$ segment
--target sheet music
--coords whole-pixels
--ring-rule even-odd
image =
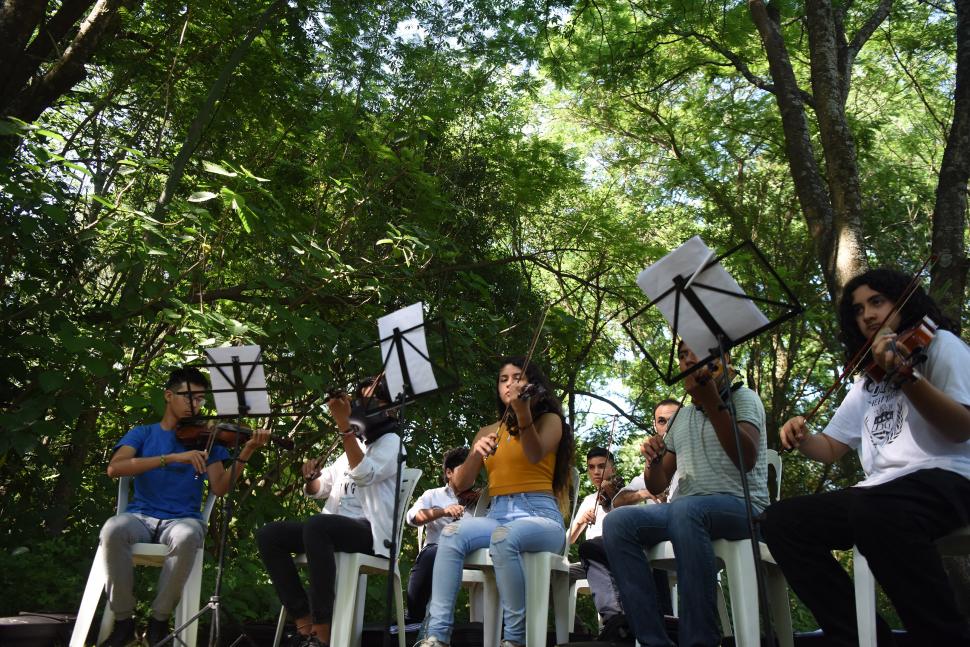
[[[238,415],[239,411],[237,394],[233,391],[217,392],[226,389],[233,389],[233,357],[238,357],[242,379],[245,383],[245,401],[249,408],[247,415],[267,415],[271,413],[264,368],[261,362],[261,348],[257,344],[247,346],[231,346],[205,349],[216,409],[220,416]]]
[[[423,302],[418,302],[379,318],[378,323],[382,357],[387,359],[385,376],[392,401],[404,390],[404,382],[397,349],[393,347],[393,337],[395,327],[403,332],[403,354],[414,395],[438,389],[431,362],[425,358],[430,357],[425,334],[423,310]]]
[[[735,280],[719,263],[698,273],[691,287],[730,338],[736,340],[770,322],[752,301],[741,296],[732,296],[704,288],[710,286],[743,295],[743,290]],[[636,283],[652,302],[673,286],[673,279],[677,275],[689,280],[702,264],[712,259],[712,252],[699,236],[695,236],[640,273]],[[679,307],[678,333],[698,356],[704,358],[719,346],[716,338],[689,302],[681,296]],[[673,329],[677,292],[673,290],[655,305]]]

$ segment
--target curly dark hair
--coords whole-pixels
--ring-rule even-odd
[[[888,268],[880,268],[867,271],[855,277],[845,285],[838,307],[839,324],[841,329],[840,340],[844,348],[846,360],[850,361],[867,342],[869,338],[860,331],[853,308],[852,294],[859,287],[866,286],[888,298],[893,303],[897,302],[912,282],[912,275]],[[951,331],[955,330],[952,320],[944,315],[937,304],[924,290],[921,286],[917,285],[914,292],[901,308],[899,330],[904,330],[913,326],[925,316],[929,316],[939,328]]]
[[[553,478],[553,490],[558,495],[565,493],[569,486],[574,455],[574,441],[571,427],[566,423],[561,403],[555,395],[552,384],[538,365],[532,362],[526,363],[525,356],[511,356],[500,359],[499,368],[512,364],[519,368],[526,367],[525,375],[528,382],[542,387],[545,392],[529,400],[533,417],[536,421],[544,413],[552,413],[560,417],[562,424],[562,435],[556,451],[556,459]],[[510,435],[518,435],[518,424],[514,412],[509,408],[507,418]],[[502,417],[507,408],[498,393],[498,382],[496,382],[496,399],[498,415]]]

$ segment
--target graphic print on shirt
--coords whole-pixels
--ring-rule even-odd
[[[881,383],[874,390],[869,402],[869,406],[864,419],[864,427],[874,447],[883,447],[892,443],[908,425],[908,406],[906,400],[898,389],[889,388]]]

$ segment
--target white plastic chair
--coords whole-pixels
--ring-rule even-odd
[[[875,579],[863,554],[854,545],[853,550],[853,568],[856,610],[857,614],[857,628],[860,647],[876,647],[877,643],[876,624],[876,604]],[[940,539],[936,542],[940,555],[970,555],[970,526],[966,526]]]
[[[545,552],[523,552],[523,563],[526,586],[526,647],[544,647],[546,643],[550,591],[553,599],[557,644],[567,643],[569,639],[569,626],[570,588],[569,579],[568,542],[559,553]],[[502,612],[494,572],[494,568],[488,549],[484,548],[471,553],[465,558],[462,582],[478,582],[484,586],[484,599],[483,644],[487,647],[496,647],[500,643],[502,624]],[[572,474],[571,507],[569,520],[575,515],[579,485],[579,471],[573,467]],[[487,506],[488,501],[483,493],[476,510],[476,515]]]
[[[106,571],[102,549],[99,543],[89,574],[68,647],[83,647],[100,600],[106,586]],[[181,626],[187,619],[198,613],[202,581],[203,547],[200,546],[175,613],[175,627]],[[163,567],[169,549],[167,545],[155,543],[137,543],[132,546],[134,565]],[[127,508],[132,477],[119,477],[117,509],[117,514],[123,513]],[[97,644],[103,642],[111,634],[115,618],[109,604],[105,604]],[[199,622],[193,622],[177,637],[189,647],[195,647]],[[207,525],[217,498],[210,492],[206,500],[202,515],[203,522]]]
[[[369,574],[389,575],[390,562],[389,558],[357,553],[336,552],[336,591],[331,628],[330,647],[348,647],[360,645],[363,625],[364,605],[366,600],[367,578]],[[404,468],[399,489],[400,505],[396,543],[398,559],[400,555],[402,533],[409,502],[423,470],[413,468]],[[405,647],[404,604],[399,566],[399,562],[396,558],[393,572],[399,647]],[[285,606],[281,608],[272,647],[279,647],[287,616]],[[302,554],[293,558],[297,565],[306,565],[306,556]]]
[[[592,595],[588,580],[584,579],[579,579],[571,583],[570,588],[568,605],[568,613],[567,620],[570,628],[575,627],[575,620],[577,600],[578,595]],[[599,616],[597,613],[597,621],[599,622]]]
[[[731,613],[736,644],[740,647],[760,647],[761,638],[757,583],[753,553],[750,539],[738,540],[712,540],[712,545],[720,567],[726,572],[730,586]],[[760,557],[765,566],[767,595],[779,644],[783,647],[794,647],[787,582],[765,543],[759,541]],[[676,572],[676,560],[671,542],[663,542],[652,547],[646,551],[651,567]],[[776,470],[776,500],[780,495],[782,468],[780,457],[776,451],[769,449],[766,455],[767,464]],[[726,622],[722,593],[718,605],[724,631],[729,633],[732,623]]]

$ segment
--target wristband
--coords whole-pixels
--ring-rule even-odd
[[[160,455],[160,463],[159,467],[161,468],[165,468],[167,460],[165,455]]]
[[[344,438],[346,438],[352,435],[355,435],[356,432],[354,430],[352,426],[351,428],[346,431],[340,431],[338,428],[338,433]]]

